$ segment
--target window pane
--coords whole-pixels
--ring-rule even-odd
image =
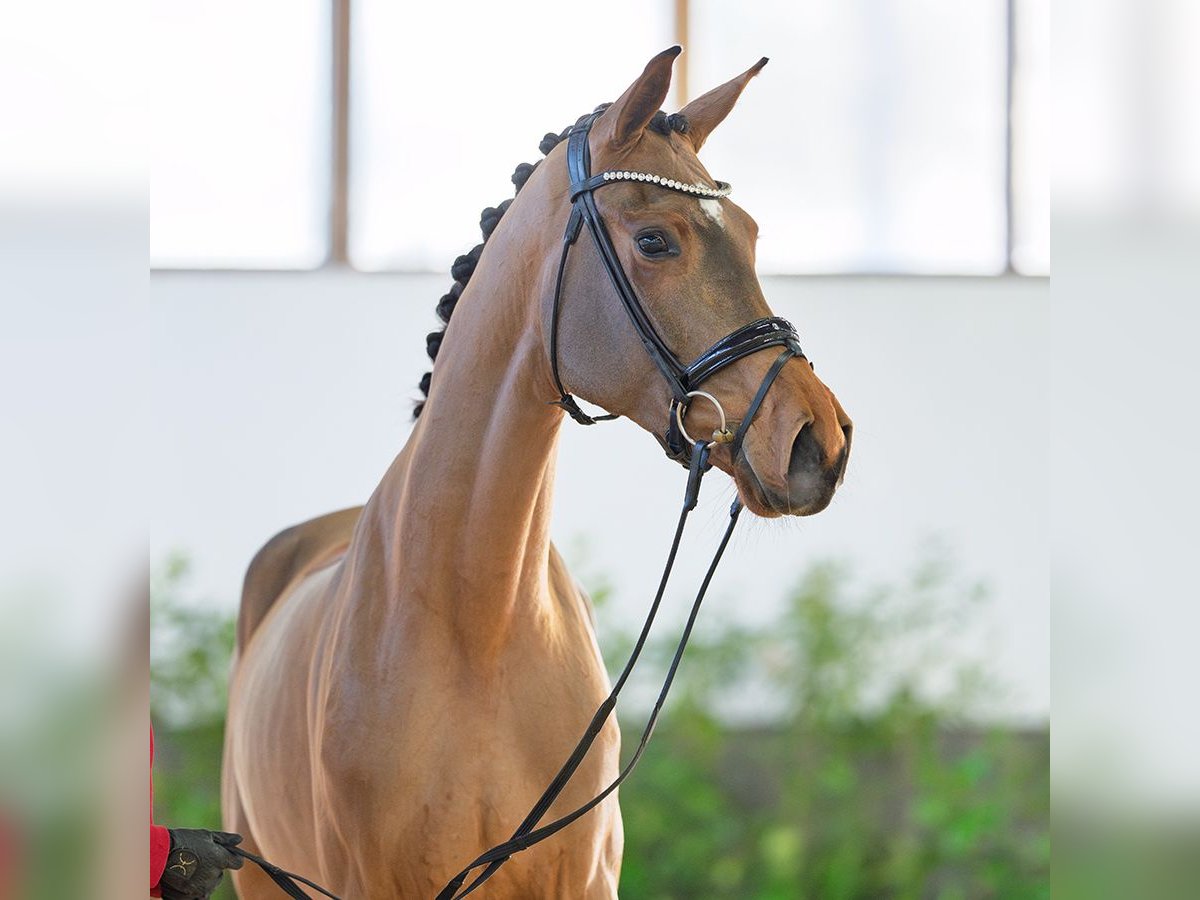
[[[1060,21],[1085,22],[1087,29],[1066,27],[1056,29],[1053,72],[1053,176],[1055,212],[1106,216],[1116,212],[1192,214],[1200,208],[1200,119],[1195,112],[1200,94],[1200,54],[1196,54],[1195,35],[1200,32],[1200,4],[1193,2],[1103,4],[1072,0]]]
[[[1003,0],[912,0],[882,3],[865,0],[815,0],[801,4],[780,0],[740,4],[709,0],[693,0],[690,46],[691,90],[694,96],[733,76],[766,54],[772,62],[748,89],[730,118],[701,154],[713,176],[734,182],[736,198],[760,223],[759,268],[767,272],[824,272],[869,271],[995,273],[1005,267],[1005,152],[1006,14]]]
[[[442,271],[479,239],[479,211],[512,196],[511,174],[518,162],[539,160],[538,142],[547,131],[560,131],[599,103],[614,100],[653,55],[672,44],[671,3],[616,0],[601,7],[522,0],[502,3],[446,2],[423,4],[397,3],[392,0],[362,0],[354,6],[350,254],[355,265],[368,269],[400,268]]]
[[[1049,137],[1047,126],[1047,113],[1049,78],[1049,0],[1021,0],[1016,5],[1013,123],[1013,185],[1014,231],[1013,263],[1017,270],[1026,274],[1048,274],[1050,267],[1050,204]]]
[[[151,261],[157,266],[304,267],[319,264],[326,254],[329,165],[329,0],[258,0],[252,3],[219,0],[195,3],[160,0],[154,4],[155,27],[151,102],[154,121],[151,203]]]

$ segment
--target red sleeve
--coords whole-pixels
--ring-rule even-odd
[[[153,783],[151,778],[150,794],[151,798],[150,829],[150,883],[152,896],[158,896],[157,888],[165,867],[170,848],[170,840],[167,828],[153,823]],[[154,744],[153,732],[151,727],[150,738],[150,753],[151,767],[153,763]]]
[[[170,840],[168,831],[165,827],[151,824],[150,829],[150,881],[153,896],[157,896],[157,888],[165,867],[170,847]]]

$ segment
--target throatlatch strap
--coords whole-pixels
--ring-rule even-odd
[[[564,233],[562,249],[558,267],[552,304],[550,334],[550,356],[552,377],[560,396],[558,400],[548,402],[564,409],[577,424],[592,425],[600,421],[612,420],[619,417],[615,414],[607,414],[593,417],[583,411],[573,396],[566,390],[561,378],[559,367],[558,340],[558,323],[560,314],[562,290],[565,267],[569,251],[580,231],[581,215],[577,209],[573,209]]]
[[[647,746],[687,645],[701,604],[731,536],[741,510],[740,502],[735,501],[730,511],[730,521],[696,596],[663,685],[635,752],[615,780],[595,797],[570,813],[540,828],[535,827],[563,790],[581,763],[615,707],[617,699],[641,654],[660,606],[680,545],[688,516],[698,501],[700,484],[707,467],[707,442],[696,441],[684,501],[658,589],[632,652],[608,697],[599,707],[571,755],[509,840],[486,851],[452,879],[437,896],[437,900],[458,900],[472,892],[499,869],[514,853],[526,849],[560,831],[602,803],[633,771]],[[462,887],[471,871],[481,867],[487,867],[466,888]]]

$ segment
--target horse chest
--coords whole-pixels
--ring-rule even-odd
[[[398,876],[413,883],[443,879],[480,845],[504,839],[514,830],[585,728],[589,710],[607,690],[607,679],[598,661],[575,657],[554,659],[548,652],[533,660],[528,649],[497,666],[491,676],[469,685],[435,647],[417,653],[391,671],[390,690],[382,692],[379,678],[355,691],[354,680],[338,677],[339,690],[350,694],[329,703],[320,756],[331,831],[383,857],[401,860]],[[620,816],[615,797],[563,835],[552,854],[530,854],[528,865],[514,865],[497,886],[501,898],[507,882],[512,896],[557,896],[552,887],[613,881],[621,846]],[[596,747],[546,819],[584,803],[616,775],[620,740],[614,722],[601,734]]]

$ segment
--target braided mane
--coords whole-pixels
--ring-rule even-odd
[[[438,300],[435,310],[443,326],[426,336],[426,350],[432,362],[436,360],[448,324],[459,299],[474,271],[488,239],[511,204],[513,197],[494,207],[486,207],[481,214],[480,223],[482,241],[465,254],[458,256],[451,267],[451,274],[454,281],[449,291]],[[648,128],[667,137],[673,132],[686,133],[688,129],[687,117],[677,113],[669,115],[660,110],[653,118]],[[541,161],[533,163],[520,163],[510,178],[515,188],[514,197],[518,194]],[[538,146],[544,158],[562,141],[567,139],[572,129],[573,125],[558,133],[546,133]],[[428,396],[433,373],[424,373],[418,385],[424,398]],[[414,420],[421,414],[425,403],[423,399],[415,403],[413,413]],[[603,104],[594,111],[599,112],[611,104]]]

